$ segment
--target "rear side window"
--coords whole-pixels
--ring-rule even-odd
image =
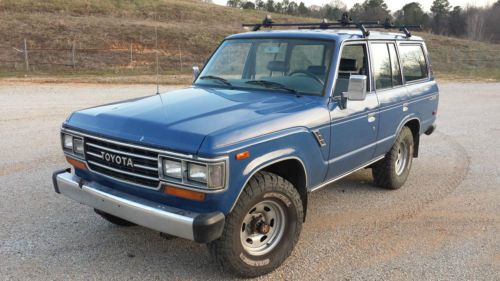
[[[407,82],[425,78],[429,77],[428,76],[428,69],[423,50],[421,45],[400,45],[399,49],[401,61],[403,68],[403,74]]]
[[[388,44],[391,62],[392,76],[392,85],[395,86],[402,85],[402,78],[400,69],[400,65],[398,59],[396,51],[395,46],[394,44]]]
[[[383,89],[392,87],[391,68],[391,63],[388,50],[387,44],[383,43],[378,43],[376,44],[372,44],[371,46],[373,57],[373,73],[375,81],[375,85],[376,89]]]

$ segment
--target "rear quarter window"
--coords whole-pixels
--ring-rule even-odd
[[[421,79],[428,77],[428,69],[422,46],[419,44],[415,44],[413,45],[400,45],[399,48],[401,62],[403,69],[403,75],[407,83],[408,82]]]

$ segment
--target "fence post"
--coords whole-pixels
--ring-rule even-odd
[[[157,31],[158,26],[159,25],[155,26],[155,49],[156,67],[156,78],[157,94],[159,94],[159,84],[160,80],[159,75],[159,57],[158,40],[158,29]]]
[[[75,56],[75,43],[73,40],[72,49],[72,65],[73,69],[74,69],[76,65]]]
[[[179,54],[180,66],[180,71],[182,75],[183,70],[182,55],[182,50],[180,44],[178,46],[179,50]]]
[[[130,43],[130,65],[133,66],[133,49],[132,40]]]
[[[24,39],[24,56],[26,72],[29,72],[29,65],[28,56],[27,41],[28,40]]]

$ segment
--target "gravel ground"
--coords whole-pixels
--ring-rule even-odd
[[[431,136],[422,138],[420,156],[414,163],[408,182],[398,191],[387,191],[373,187],[369,170],[360,171],[311,195],[309,213],[297,248],[281,268],[260,279],[318,280],[500,280],[500,149],[500,84],[442,84],[437,131]],[[67,166],[60,150],[58,127],[71,111],[108,102],[150,94],[155,91],[154,86],[58,84],[0,84],[0,193],[0,280],[119,280],[132,279],[139,280],[172,279],[217,280],[232,279],[231,275],[223,272],[211,261],[205,246],[181,239],[164,240],[156,232],[140,227],[122,228],[114,226],[101,219],[89,208],[54,193],[51,182],[51,171]]]

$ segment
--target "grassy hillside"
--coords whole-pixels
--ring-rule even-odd
[[[6,77],[17,76],[84,76],[97,77],[134,76],[133,82],[154,81],[151,75],[155,72],[155,29],[157,25],[159,56],[161,74],[165,76],[188,74],[192,65],[201,65],[221,40],[226,35],[245,31],[241,28],[241,22],[259,22],[266,14],[262,12],[236,9],[202,3],[198,1],[152,0],[83,0],[79,1],[59,0],[0,0],[0,76]],[[500,46],[426,34],[418,34],[426,38],[435,72],[438,77],[500,80],[500,69],[497,65],[500,61]],[[275,21],[318,21],[314,19],[295,18],[283,15],[272,15]],[[22,51],[24,47],[24,39],[27,40],[29,70],[27,73]]]
[[[436,77],[449,80],[454,79],[467,80],[496,81],[500,81],[500,44],[492,44],[436,35],[427,33],[416,33],[425,39],[432,63],[433,69]]]

